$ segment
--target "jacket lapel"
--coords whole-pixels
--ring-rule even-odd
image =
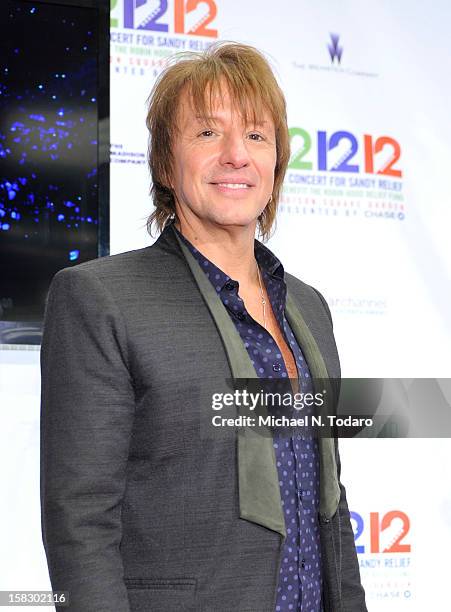
[[[240,518],[256,523],[279,533],[285,538],[286,534],[285,520],[281,503],[279,482],[272,437],[268,432],[257,432],[253,427],[240,428],[237,438],[239,499]],[[228,313],[210,282],[187,247],[180,239],[174,229],[170,228],[191,271],[198,287],[215,322],[225,348],[233,380],[254,379],[258,377],[240,337]],[[329,437],[319,438],[320,466],[320,512],[329,517],[334,514],[340,498],[333,439]],[[287,291],[287,305],[286,314],[293,331],[304,353],[314,380],[329,381],[326,366],[316,343],[291,295]]]
[[[285,522],[281,502],[277,468],[271,435],[262,435],[251,428],[241,428],[237,438],[239,501],[240,517],[277,532],[286,537]],[[220,333],[226,352],[233,379],[253,379],[258,377],[239,335],[228,313],[210,282],[187,247],[174,232],[179,245]]]
[[[326,390],[325,398],[326,398],[325,408],[322,412],[323,419],[328,414],[334,414],[333,407],[335,403],[334,394],[323,357],[314,338],[305,322],[300,310],[296,305],[288,290],[287,292],[286,311],[287,319],[307,361],[313,381],[315,392],[322,392]],[[330,518],[335,514],[340,498],[340,491],[335,454],[335,447],[331,432],[326,423],[323,431],[327,437],[318,438],[320,462],[320,513],[324,516]]]

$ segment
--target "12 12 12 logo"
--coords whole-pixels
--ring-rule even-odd
[[[362,515],[354,511],[350,511],[351,522],[353,523],[354,535],[357,553],[411,553],[411,545],[407,543],[403,542],[409,531],[410,527],[410,521],[407,514],[399,510],[392,510],[381,516],[379,512],[369,512],[369,522],[365,525],[365,521]],[[367,541],[369,536],[369,545],[361,543],[367,535]]]
[[[116,0],[111,0],[111,17],[110,24],[112,28],[122,27],[126,29],[144,30],[158,32],[170,32],[174,34],[184,34],[215,38],[218,36],[218,29],[209,27],[217,16],[217,8],[215,0],[174,0],[173,12],[169,11],[168,0],[123,0],[122,6],[123,10],[120,15],[120,3]],[[187,26],[187,15],[192,25]]]

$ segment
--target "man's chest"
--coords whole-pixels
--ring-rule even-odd
[[[283,331],[277,319],[273,309],[276,305],[264,288],[263,295],[259,292],[251,292],[239,289],[247,313],[252,320],[251,322],[257,332],[261,331],[262,342],[256,343],[258,350],[264,354],[268,346],[268,341],[274,343],[278,354],[280,354],[289,379],[298,379],[298,373],[293,353],[286,341]],[[277,367],[277,359],[272,365]],[[265,304],[261,303],[263,297]]]

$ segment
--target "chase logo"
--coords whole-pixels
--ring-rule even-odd
[[[215,19],[217,14],[217,8],[215,0],[174,0],[173,6],[169,7],[168,0],[111,0],[111,20],[110,24],[112,28],[120,28],[177,34],[185,34],[215,38],[219,35],[217,29],[208,27]]]
[[[341,60],[343,49],[339,44],[339,35],[337,34],[330,33],[331,41],[328,45],[328,48],[332,63],[334,63],[336,57],[339,65],[341,62]]]

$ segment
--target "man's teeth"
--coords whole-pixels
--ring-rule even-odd
[[[246,184],[240,183],[217,183],[217,185],[229,188],[236,189],[245,188],[249,188],[250,186]]]

